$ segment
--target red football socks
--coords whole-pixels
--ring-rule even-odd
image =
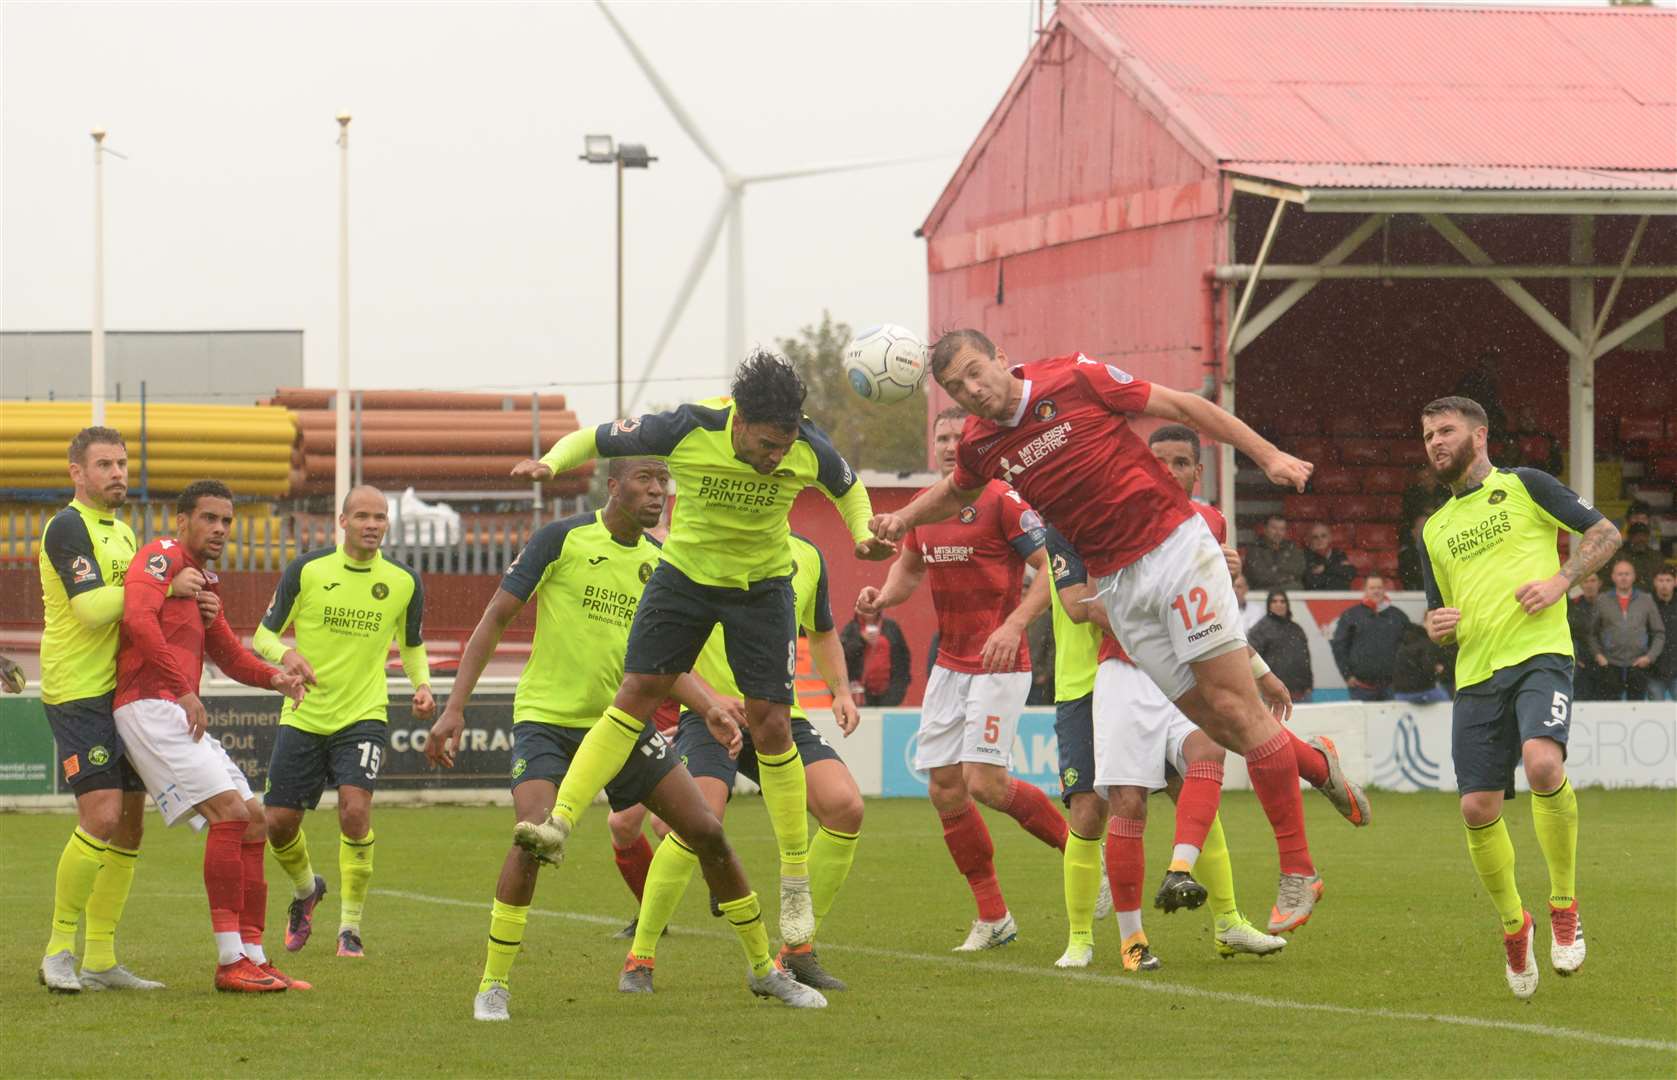
[[[1025,830],[1055,849],[1064,852],[1069,828],[1065,818],[1047,795],[1034,785],[1015,778],[1010,781],[1007,804],[1000,809],[1016,820]]]
[[[1118,817],[1112,817],[1109,822],[1105,856],[1106,868],[1115,911],[1136,911],[1140,909],[1145,869],[1144,833],[1145,821]]]
[[[645,835],[641,833],[628,848],[613,847],[614,861],[625,883],[638,901],[642,899],[646,879],[653,856],[653,851]]]
[[[240,821],[224,821],[210,824],[206,840],[203,867],[203,877],[211,914],[212,928],[216,933],[240,933],[244,900],[244,872],[242,858],[242,839],[247,823]]]
[[[243,880],[243,904],[239,928],[242,942],[261,946],[264,933],[268,890],[264,875],[265,839],[243,839],[241,845]]]
[[[1189,763],[1177,801],[1174,844],[1186,844],[1198,849],[1203,849],[1208,831],[1220,805],[1224,770],[1221,762],[1199,761]]]
[[[975,804],[969,800],[963,809],[951,815],[942,816],[944,839],[957,868],[967,879],[974,896],[980,920],[994,922],[1006,917],[1007,909],[995,872],[993,862],[994,849],[989,831]]]
[[[1326,756],[1283,727],[1291,743],[1292,750],[1296,760],[1300,777],[1317,789],[1328,783],[1329,773]]]
[[[1276,838],[1280,868],[1283,873],[1313,875],[1314,870],[1305,834],[1298,767],[1291,743],[1292,735],[1283,728],[1267,741],[1247,752],[1245,758],[1252,787],[1270,822]]]

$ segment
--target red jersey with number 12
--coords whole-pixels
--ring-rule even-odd
[[[938,664],[954,672],[983,673],[982,651],[986,640],[1021,602],[1025,559],[1046,542],[1039,515],[1011,487],[994,479],[982,486],[980,496],[949,521],[917,526],[906,534],[903,543],[918,550],[928,575],[939,628]],[[1022,634],[1013,672],[1031,670],[1028,646]]]
[[[974,490],[993,478],[1010,484],[1059,530],[1082,556],[1092,577],[1113,574],[1155,548],[1194,511],[1185,493],[1129,425],[1125,416],[1145,409],[1152,386],[1116,368],[1075,354],[1014,367],[1013,374],[1024,382],[1016,414],[1000,422],[972,415],[966,422],[952,480],[960,490]]]

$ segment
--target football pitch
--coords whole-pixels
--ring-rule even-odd
[[[1562,980],[1547,966],[1546,879],[1523,797],[1507,809],[1525,903],[1538,914],[1539,992],[1520,1003],[1505,988],[1497,922],[1471,871],[1453,796],[1373,794],[1374,825],[1356,832],[1306,792],[1313,847],[1328,889],[1315,917],[1277,958],[1216,958],[1207,912],[1147,913],[1148,934],[1165,967],[1147,976],[1121,970],[1115,921],[1098,926],[1095,966],[1076,974],[1053,968],[1066,936],[1059,858],[1004,817],[987,812],[1006,898],[1022,929],[1017,943],[989,953],[952,956],[972,917],[972,899],[944,849],[935,814],[924,800],[870,800],[854,870],[818,941],[824,963],[852,986],[822,1011],[797,1011],[750,997],[735,935],[709,914],[702,882],[690,890],[659,953],[655,996],[620,996],[614,988],[627,943],[611,939],[634,906],[612,863],[602,807],[587,814],[562,871],[544,871],[512,983],[512,1023],[482,1025],[471,1020],[493,886],[512,822],[510,808],[435,807],[376,811],[377,865],[363,926],[366,960],[336,959],[336,823],[325,813],[307,819],[316,866],[332,887],[307,950],[291,956],[281,946],[288,887],[270,858],[269,950],[288,973],[315,982],[313,993],[218,995],[209,988],[214,957],[201,881],[202,837],[149,816],[143,857],[117,943],[120,960],[170,986],[164,993],[50,996],[34,982],[50,914],[53,867],[72,823],[68,815],[0,815],[0,972],[0,1076],[582,1076],[1077,1076],[1086,1075],[1673,1076],[1677,1063],[1677,792],[1582,790],[1579,880],[1589,959],[1579,976]],[[1274,858],[1261,812],[1249,793],[1229,793],[1223,806],[1243,911],[1260,924],[1274,896]],[[772,912],[774,844],[759,801],[739,799],[730,812],[730,833]],[[1155,799],[1147,838],[1150,864],[1163,865],[1170,840],[1169,803]]]

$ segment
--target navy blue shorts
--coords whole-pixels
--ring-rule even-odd
[[[1078,699],[1056,703],[1056,718],[1055,722],[1062,801],[1068,808],[1074,795],[1094,791],[1095,763],[1093,739],[1093,692]]]
[[[795,603],[790,576],[754,582],[746,590],[698,584],[667,562],[661,562],[653,572],[638,603],[626,649],[625,672],[638,674],[673,675],[689,672],[717,623],[723,626],[727,660],[741,691],[747,698],[792,705],[797,643]]]
[[[336,732],[324,735],[282,724],[278,729],[263,796],[264,806],[300,810],[315,810],[326,787],[353,786],[373,793],[387,744],[387,722],[368,718],[351,724]]]
[[[693,776],[715,778],[732,787],[735,776],[743,772],[752,782],[761,786],[759,761],[749,732],[742,730],[742,748],[737,758],[730,758],[725,747],[711,734],[702,717],[693,712],[683,712],[677,736],[677,747],[681,760]],[[793,717],[790,722],[794,744],[805,767],[827,760],[841,760],[836,751],[807,719]]]
[[[531,780],[544,780],[557,785],[561,783],[588,729],[525,720],[513,724],[514,743],[510,786],[515,789],[522,783]],[[643,803],[663,780],[679,763],[667,740],[649,723],[643,730],[622,769],[604,788],[614,813]]]
[[[91,791],[116,789],[126,792],[145,792],[147,787],[127,759],[113,716],[114,691],[98,697],[73,700],[56,704],[42,704],[57,747],[57,755],[64,781],[77,798]]]
[[[1514,666],[1496,671],[1489,679],[1457,693],[1453,709],[1452,751],[1459,793],[1500,790],[1508,797],[1514,796],[1514,770],[1521,761],[1523,742],[1540,736],[1560,743],[1564,759],[1570,727],[1573,689],[1573,659],[1557,654],[1540,654]]]

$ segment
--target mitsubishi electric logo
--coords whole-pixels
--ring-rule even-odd
[[[1391,749],[1387,757],[1376,765],[1374,771],[1375,783],[1382,787],[1397,790],[1438,790],[1440,786],[1440,766],[1428,757],[1423,747],[1421,730],[1412,713],[1405,712],[1399,719],[1394,729]]]

